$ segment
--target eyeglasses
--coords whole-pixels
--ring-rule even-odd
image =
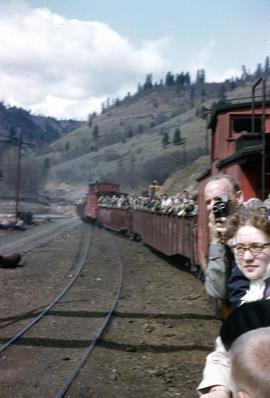
[[[232,248],[235,248],[237,252],[237,255],[241,257],[243,256],[246,250],[249,250],[253,255],[257,255],[261,253],[265,247],[270,246],[270,242],[268,243],[264,243],[260,244],[258,243],[254,243],[249,245],[243,246],[245,245],[233,245]]]

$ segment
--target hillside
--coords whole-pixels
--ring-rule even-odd
[[[91,118],[90,122],[83,125],[50,144],[48,152],[39,157],[42,161],[49,160],[50,168],[49,174],[50,180],[58,184],[62,182],[75,186],[86,186],[88,181],[96,180],[117,182],[122,185],[123,190],[136,193],[140,192],[154,180],[158,180],[161,185],[171,176],[184,169],[195,160],[204,155],[208,155],[209,138],[206,133],[207,121],[201,118],[200,111],[202,107],[206,108],[210,111],[213,104],[221,100],[221,92],[225,93],[227,99],[233,99],[250,97],[253,80],[251,78],[234,85],[229,83],[195,84],[180,89],[176,87],[156,87],[151,90],[142,91],[132,96],[128,96],[116,106],[110,107],[104,111],[101,115]],[[174,144],[175,129],[180,129],[182,144],[178,145]],[[167,135],[167,142],[164,144],[164,135]]]
[[[28,111],[21,108],[6,106],[0,101],[0,150],[11,144],[16,144],[18,141],[18,137],[20,133],[23,135],[23,153],[32,153],[33,151],[44,150],[48,144],[60,138],[64,135],[78,127],[82,124],[82,122],[71,120],[58,120],[51,117],[37,116],[33,115]]]
[[[157,180],[169,194],[173,194],[185,188],[193,192],[196,192],[196,179],[209,165],[209,155],[210,139],[207,127],[209,119],[216,103],[226,100],[235,101],[246,101],[250,98],[252,86],[258,77],[250,75],[246,78],[222,83],[199,83],[180,86],[155,85],[149,89],[143,89],[132,95],[128,94],[122,101],[118,100],[104,107],[101,115],[91,114],[87,123],[82,123],[70,120],[64,121],[32,115],[23,109],[6,107],[0,103],[0,150],[3,149],[0,158],[0,191],[8,197],[14,197],[16,184],[17,162],[13,159],[18,157],[18,132],[22,130],[24,143],[22,152],[21,193],[25,198],[43,200],[44,196],[54,197],[58,201],[64,197],[71,200],[86,190],[89,181],[112,182],[120,183],[123,191],[138,194],[145,190],[153,180]]]
[[[160,192],[169,194],[170,196],[174,196],[178,193],[186,190],[192,195],[196,195],[197,191],[197,184],[196,180],[203,172],[209,168],[210,164],[210,156],[206,155],[200,157],[193,162],[186,168],[183,170],[178,172],[174,175],[168,178],[165,182]]]

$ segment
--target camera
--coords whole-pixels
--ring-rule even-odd
[[[215,218],[227,217],[229,213],[229,205],[230,199],[228,194],[223,194],[219,195],[218,199],[214,204],[212,210],[215,216]]]

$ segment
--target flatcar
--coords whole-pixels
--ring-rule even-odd
[[[249,102],[243,102],[223,104],[216,108],[212,116],[208,127],[211,131],[211,152],[209,169],[198,178],[198,201],[199,207],[198,216],[190,217],[184,217],[141,209],[123,209],[114,207],[98,206],[98,197],[103,194],[120,194],[120,185],[108,184],[90,184],[84,211],[84,218],[97,219],[108,228],[118,231],[124,231],[139,236],[147,244],[168,256],[179,254],[184,256],[190,260],[191,264],[200,265],[203,270],[207,262],[208,250],[208,219],[203,196],[204,188],[209,177],[219,174],[228,174],[234,177],[239,183],[243,191],[245,201],[252,197],[257,197],[263,200],[270,191],[270,101],[266,101],[264,95],[260,101],[255,101],[254,88]]]

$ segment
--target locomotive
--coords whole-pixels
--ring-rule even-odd
[[[270,101],[265,101],[265,81],[263,80],[263,94],[260,101],[255,100],[255,88],[262,80],[258,80],[252,88],[252,97],[249,102],[227,103],[216,107],[208,126],[211,131],[211,152],[209,169],[204,172],[197,180],[198,184],[198,200],[199,210],[197,216],[186,217],[141,209],[136,209],[98,206],[98,196],[103,195],[120,195],[120,186],[111,184],[90,184],[86,203],[79,213],[82,219],[96,220],[106,227],[116,231],[123,231],[140,237],[144,243],[168,256],[177,255],[185,256],[193,265],[200,265],[204,270],[208,255],[208,218],[203,197],[204,189],[209,177],[219,174],[227,174],[233,176],[239,183],[243,191],[245,200],[255,196],[263,201],[270,191]]]

